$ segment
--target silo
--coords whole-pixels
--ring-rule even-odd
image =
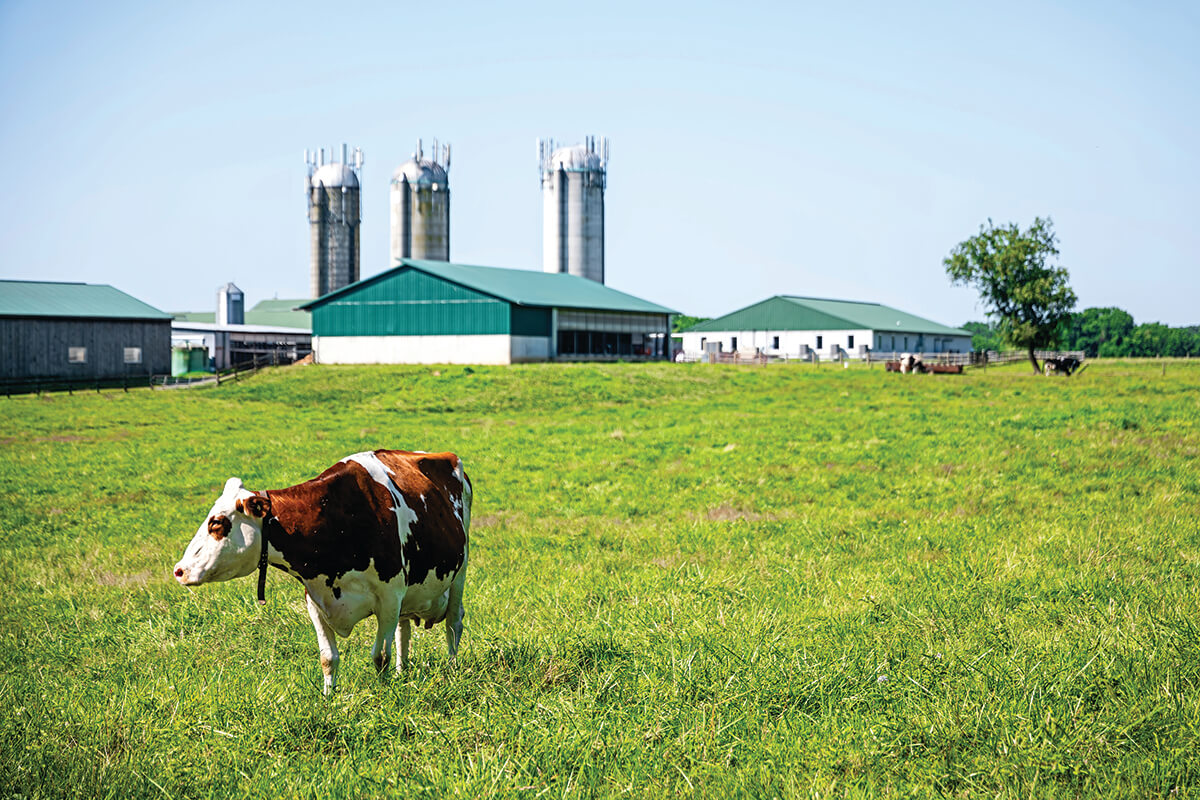
[[[216,323],[222,325],[239,325],[244,324],[244,296],[241,290],[231,282],[218,289]]]
[[[311,295],[318,297],[357,281],[360,273],[360,186],[359,175],[363,162],[363,153],[358,147],[353,151],[352,160],[348,158],[347,145],[341,146],[341,161],[334,161],[335,153],[330,149],[330,163],[326,163],[325,149],[305,154],[307,175],[305,180],[310,228],[311,256]]]
[[[390,208],[391,260],[394,265],[400,258],[410,258],[449,261],[450,195],[448,184],[448,172],[450,164],[450,145],[440,146],[434,139],[431,157],[427,160],[420,140],[411,159],[395,170],[390,186]]]
[[[605,138],[587,137],[583,144],[558,148],[552,139],[538,141],[541,186],[543,193],[543,267],[545,272],[574,274],[604,284],[604,195],[609,141]]]

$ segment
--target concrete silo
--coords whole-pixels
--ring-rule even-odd
[[[539,140],[538,144],[543,205],[543,267],[545,272],[578,275],[603,284],[605,279],[604,262],[604,195],[608,154],[608,139],[588,137],[583,144],[558,148],[552,140]]]
[[[408,258],[449,261],[450,199],[448,184],[448,172],[450,164],[450,145],[440,147],[435,139],[430,159],[426,159],[420,140],[413,157],[394,171],[390,189],[390,208],[391,260],[394,265],[398,259]]]
[[[355,148],[352,161],[348,158],[347,147],[344,143],[341,149],[341,161],[335,161],[332,149],[327,164],[324,148],[312,153],[305,151],[307,173],[305,181],[310,229],[311,253],[311,295],[318,297],[357,281],[360,273],[360,235],[361,213],[359,173],[363,163],[362,150]]]

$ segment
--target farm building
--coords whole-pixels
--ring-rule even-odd
[[[210,368],[224,369],[235,364],[247,362],[258,356],[270,356],[279,363],[290,363],[311,353],[311,315],[307,312],[294,309],[308,299],[286,300],[273,299],[260,301],[252,308],[240,313],[231,313],[219,299],[218,312],[181,312],[174,315],[172,326],[173,374]]]
[[[553,360],[650,360],[667,358],[671,315],[678,312],[578,276],[403,258],[394,268],[311,301],[301,308],[312,312],[314,360],[320,363],[508,363]]]
[[[806,358],[813,354],[822,359],[863,358],[869,353],[915,352],[930,353],[970,352],[971,336],[968,331],[950,327],[877,303],[778,295],[720,317],[695,324],[682,333],[684,352],[691,357],[711,349],[727,352]]]
[[[170,366],[171,316],[109,285],[62,282],[0,280],[0,380],[39,378],[82,381],[116,379],[168,373]]]

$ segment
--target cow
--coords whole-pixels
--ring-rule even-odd
[[[381,675],[391,660],[394,639],[400,638],[397,672],[407,666],[412,621],[430,628],[443,620],[449,660],[454,661],[461,636],[473,488],[456,454],[379,450],[348,456],[313,479],[285,489],[249,491],[239,478],[230,478],[174,569],[175,580],[186,587],[247,576],[258,570],[258,602],[265,603],[264,589],[267,563],[285,571],[303,583],[308,613],[317,634],[326,695],[335,690],[339,657],[336,636],[347,637],[358,622],[374,613],[379,625],[371,657]]]
[[[1063,374],[1068,377],[1078,369],[1081,363],[1080,360],[1070,356],[1063,356],[1055,358],[1046,358],[1043,363],[1043,370],[1045,375],[1048,376],[1055,374]]]
[[[905,374],[910,373],[925,373],[925,366],[919,354],[903,353],[900,359],[900,372]]]

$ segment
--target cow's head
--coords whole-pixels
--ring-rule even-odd
[[[183,585],[189,586],[241,577],[252,573],[257,567],[260,554],[263,520],[270,508],[267,497],[246,490],[239,478],[231,478],[226,483],[223,491],[196,532],[184,555],[174,568],[174,576]]]

